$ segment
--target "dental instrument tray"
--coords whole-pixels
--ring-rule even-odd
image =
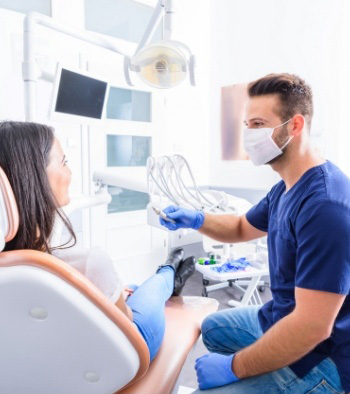
[[[261,278],[269,275],[269,269],[267,264],[261,264],[261,262],[251,260],[251,259],[240,258],[232,261],[226,261],[222,262],[218,261],[214,264],[209,264],[205,265],[198,262],[196,263],[195,268],[198,272],[202,274],[202,279],[203,285],[202,296],[207,297],[209,292],[228,287],[232,287],[241,292],[241,297],[239,301],[233,299],[228,301],[229,305],[234,307],[252,305],[263,305],[259,292],[265,290],[265,282]],[[221,283],[210,284],[210,281],[219,282]],[[232,267],[240,268],[242,269],[231,269]],[[255,266],[252,265],[256,262]]]
[[[225,281],[227,280],[245,278],[255,276],[268,275],[269,273],[268,267],[266,265],[262,268],[256,268],[251,265],[247,265],[245,269],[231,270],[219,269],[226,265],[231,265],[230,262],[218,262],[214,265],[215,264],[208,264],[204,265],[197,262],[195,268],[199,272],[208,279],[215,281]],[[235,261],[242,260],[240,259]],[[234,265],[231,266],[234,267]]]

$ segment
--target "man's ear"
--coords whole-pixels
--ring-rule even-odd
[[[303,115],[299,114],[295,115],[294,115],[290,123],[292,128],[290,134],[291,135],[295,137],[299,135],[300,135],[304,128],[305,124],[305,119]]]

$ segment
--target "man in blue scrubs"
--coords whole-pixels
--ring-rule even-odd
[[[214,239],[230,243],[247,241],[268,235],[268,244],[272,299],[261,307],[244,307],[220,311],[208,317],[202,324],[203,341],[210,353],[196,360],[196,370],[200,390],[210,389],[210,393],[321,393],[350,393],[350,180],[335,165],[319,156],[311,146],[310,130],[313,113],[312,93],[310,87],[298,76],[287,74],[271,74],[250,84],[244,135],[244,145],[253,163],[257,165],[269,164],[283,179],[271,189],[267,196],[243,216],[205,214],[200,211],[193,211],[173,206],[168,207],[165,211],[175,224],[161,220],[162,224],[171,230],[182,228],[194,228]]]

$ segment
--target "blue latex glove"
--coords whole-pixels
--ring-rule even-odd
[[[209,353],[197,359],[195,365],[199,387],[199,389],[204,390],[212,388],[229,384],[235,382],[239,380],[235,375],[232,370],[232,364],[235,354],[228,356],[222,355],[215,353]]]
[[[191,210],[183,208],[176,206],[171,205],[166,208],[163,211],[169,218],[174,220],[177,223],[172,223],[161,218],[160,219],[160,224],[164,226],[170,230],[174,231],[181,228],[191,228],[197,230],[203,225],[204,219],[204,212],[202,211]]]

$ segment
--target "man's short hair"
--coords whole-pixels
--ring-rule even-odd
[[[286,121],[296,114],[300,114],[304,116],[310,130],[313,113],[313,100],[311,87],[302,79],[296,75],[285,73],[280,74],[270,74],[255,81],[251,82],[248,86],[248,91],[249,97],[251,97],[276,94],[279,98],[280,102],[280,107],[277,111],[277,115],[279,115],[283,121]]]

